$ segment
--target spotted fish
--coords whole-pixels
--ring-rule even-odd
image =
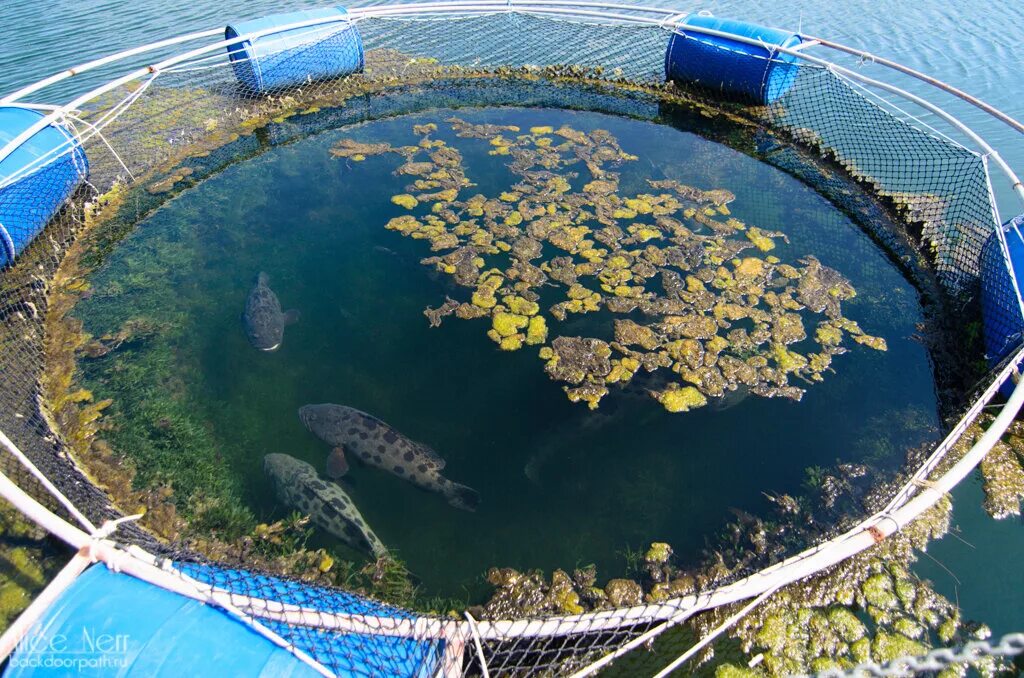
[[[414,442],[375,417],[350,407],[333,404],[305,405],[299,409],[299,418],[312,433],[335,448],[343,448],[345,453],[354,455],[364,462],[399,476],[422,488],[443,494],[452,506],[469,511],[475,511],[479,503],[479,494],[474,490],[443,477],[440,472],[445,467],[445,461],[427,446]]]
[[[309,516],[313,523],[358,550],[371,553],[378,558],[387,554],[387,549],[366,523],[352,500],[338,485],[322,480],[312,465],[288,455],[275,453],[264,456],[264,470],[274,483],[278,499],[283,503]]]
[[[264,351],[274,351],[281,345],[285,327],[299,320],[299,313],[296,309],[282,312],[280,303],[276,295],[268,285],[269,279],[266,273],[260,272],[253,287],[248,295],[242,319],[247,338],[254,347]]]

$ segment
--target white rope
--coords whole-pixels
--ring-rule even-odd
[[[94,135],[98,137],[111,153],[125,171],[130,179],[134,182],[136,178],[127,165],[115,149],[97,127],[91,123],[77,116],[69,114],[68,118],[72,121],[82,124],[93,131]],[[76,136],[81,138],[81,134],[75,129]]]

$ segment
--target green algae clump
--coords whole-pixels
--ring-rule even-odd
[[[391,201],[395,204],[406,208],[407,209],[413,209],[420,203],[417,199],[411,195],[407,194],[400,194],[398,195],[392,196]]]
[[[670,388],[658,394],[657,398],[667,411],[672,412],[684,412],[705,406],[708,402],[705,396],[693,386]]]
[[[492,196],[481,194],[460,198],[460,190],[471,185],[460,150],[435,136],[443,133],[440,123],[413,126],[419,143],[396,147],[342,140],[331,151],[337,157],[390,154],[402,158],[394,174],[414,179],[392,202],[413,212],[387,221],[386,228],[413,239],[429,241],[431,250],[444,253],[421,261],[469,289],[468,299],[447,301],[443,311],[465,319],[492,317],[487,335],[505,351],[552,342],[544,370],[562,385],[568,399],[596,408],[611,386],[620,386],[663,368],[670,372],[669,382],[645,390],[671,412],[687,412],[742,387],[755,396],[800,399],[807,385],[819,382],[836,367],[833,358],[847,351],[843,338],[870,349],[886,350],[885,339],[864,334],[857,323],[842,316],[840,303],[856,295],[848,280],[810,255],[788,264],[776,256],[750,256],[750,251],[770,252],[786,235],[738,221],[727,206],[736,196],[726,189],[700,189],[672,180],[647,180],[653,192],[622,193],[619,168],[639,158],[625,151],[608,131],[538,126],[519,136],[511,126],[474,124],[453,116],[445,121],[457,138],[480,141],[492,155],[508,156],[507,167],[519,180]],[[612,342],[560,336],[556,323],[590,312],[609,319],[616,339]],[[812,326],[817,350],[806,350],[804,342]],[[440,310],[427,310],[432,327],[440,323]],[[593,349],[603,353],[597,363],[583,356]],[[582,191],[572,188],[578,176]]]

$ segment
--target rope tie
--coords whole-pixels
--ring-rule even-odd
[[[880,521],[876,523],[875,527],[883,521],[881,520],[887,520],[891,522],[896,528],[896,532],[902,529],[903,525],[898,521],[887,511],[879,514]]]
[[[91,563],[101,562],[98,552],[100,543],[112,535],[122,523],[139,520],[144,514],[135,514],[104,522],[101,526],[92,532],[90,542],[83,548]],[[121,565],[124,559],[130,556],[126,551],[119,551],[117,557],[102,561],[115,573],[121,572]]]

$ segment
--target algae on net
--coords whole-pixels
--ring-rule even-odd
[[[643,389],[671,412],[686,412],[739,390],[760,396],[802,399],[806,386],[822,380],[848,341],[884,352],[886,339],[866,334],[856,322],[842,315],[842,303],[857,294],[848,279],[810,254],[790,264],[769,253],[786,234],[749,225],[731,216],[729,205],[736,197],[726,188],[703,190],[672,180],[647,180],[652,193],[623,194],[617,169],[640,158],[624,151],[615,137],[605,130],[581,131],[571,127],[533,126],[526,133],[515,125],[474,124],[453,116],[445,121],[459,137],[489,142],[491,156],[508,157],[507,166],[519,180],[497,195],[468,194],[473,187],[459,150],[432,136],[439,129],[436,123],[414,125],[417,144],[404,146],[340,140],[331,151],[332,156],[360,162],[370,155],[397,154],[405,161],[394,174],[418,177],[391,201],[411,212],[391,219],[385,228],[414,239],[427,240],[436,254],[421,261],[472,290],[464,302],[447,298],[442,306],[424,310],[432,327],[451,314],[466,319],[490,316],[488,336],[506,352],[537,344],[548,375],[561,383],[569,399],[596,409],[611,385],[624,386],[638,374],[669,370],[676,376],[656,375]],[[612,341],[596,337],[553,336],[550,322],[604,309],[622,318],[615,318]]]

